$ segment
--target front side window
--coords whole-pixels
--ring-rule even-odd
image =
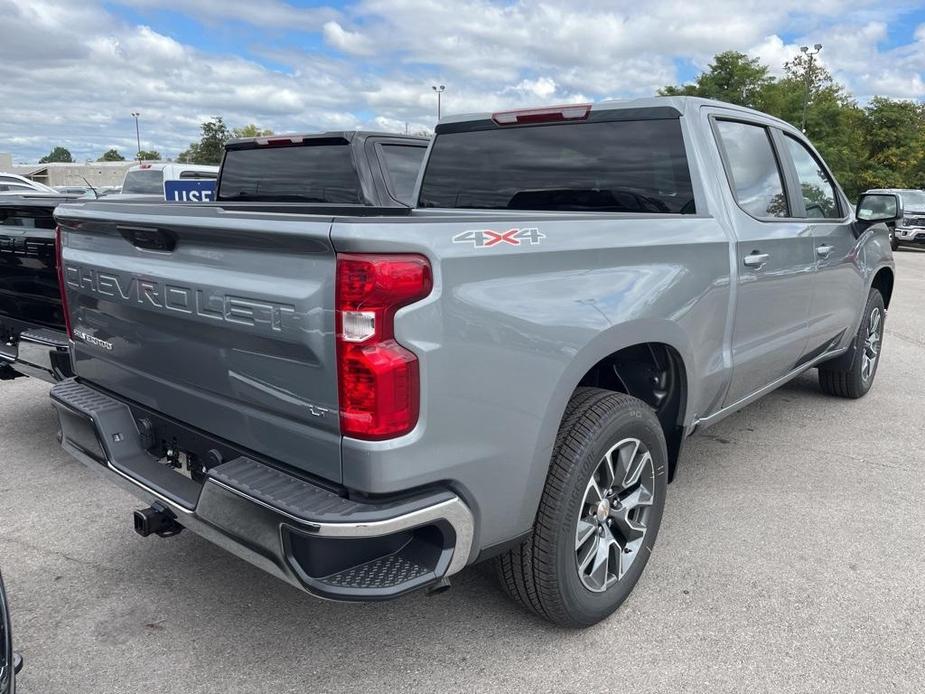
[[[827,174],[820,163],[810,151],[800,142],[788,135],[785,138],[787,149],[792,159],[796,169],[807,218],[831,218],[838,219],[842,216],[840,212],[834,187]]]
[[[726,155],[728,174],[737,201],[740,207],[751,215],[758,218],[779,217],[788,217],[790,213],[781,175],[767,129],[762,126],[733,121],[716,121],[716,126]]]
[[[429,208],[584,211],[659,214],[695,214],[695,205],[692,185],[679,119],[612,121],[493,128],[437,134],[422,181],[418,205]]]

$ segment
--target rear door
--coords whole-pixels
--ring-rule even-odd
[[[288,213],[264,214],[211,207],[100,203],[59,208],[67,295],[73,331],[75,368],[80,378],[169,417],[289,465],[339,483],[341,476],[334,329],[334,293],[335,255],[329,239],[330,217]]]
[[[859,268],[857,254],[858,244],[854,229],[852,212],[822,160],[805,142],[793,135],[781,132],[778,139],[783,160],[789,171],[795,215],[801,217],[806,229],[813,237],[816,268],[807,349],[807,357],[815,357],[834,347],[846,333],[853,331],[866,299],[865,279]]]
[[[712,120],[733,202],[731,206],[736,237],[735,262],[737,266],[736,299],[732,341],[733,371],[725,405],[731,405],[789,373],[799,362],[805,350],[815,265],[812,233],[801,220],[795,218],[786,189],[784,175],[773,144],[771,128],[761,122],[716,115]]]

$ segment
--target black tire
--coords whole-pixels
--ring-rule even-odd
[[[540,616],[562,626],[581,627],[592,625],[611,614],[627,597],[640,577],[654,545],[662,517],[667,489],[668,456],[663,431],[652,409],[640,400],[624,394],[595,388],[578,388],[568,405],[556,439],[549,472],[532,533],[528,539],[496,560],[497,573],[504,589],[511,597]],[[648,461],[639,479],[645,481],[651,505],[641,506],[633,522],[644,525],[644,533],[631,551],[631,543],[623,536],[624,543],[605,550],[604,585],[595,593],[584,584],[592,578],[580,573],[575,534],[581,530],[581,518],[585,512],[590,481],[604,463],[604,455],[625,441],[638,441],[639,445],[629,457],[633,461],[644,460],[645,448],[651,457],[651,475]],[[605,511],[604,520],[588,516],[589,520],[612,526],[609,537],[615,537],[621,532]],[[618,572],[623,570],[622,562],[627,561],[629,566],[620,577],[608,573],[611,557]],[[616,494],[611,511],[616,514],[621,507]],[[608,529],[602,527],[597,531],[602,539]],[[626,470],[633,468],[635,463],[627,463]],[[588,536],[596,544],[599,538]]]
[[[853,357],[847,366],[840,357],[830,364],[822,363],[818,370],[820,387],[825,393],[846,398],[856,399],[865,395],[872,385],[879,365],[882,346],[884,324],[886,315],[883,297],[877,289],[871,289],[868,298],[853,345]],[[872,316],[875,311],[879,312],[879,319],[876,357],[865,375],[865,353],[870,358],[868,343]]]
[[[898,241],[895,237],[894,232],[890,232],[890,245],[893,252],[896,252],[900,246]]]

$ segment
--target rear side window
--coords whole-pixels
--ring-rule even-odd
[[[726,157],[727,172],[738,204],[751,215],[759,218],[776,217],[788,217],[790,214],[779,168],[767,130],[762,126],[732,121],[717,121],[716,125]]]
[[[695,210],[692,184],[678,119],[612,121],[501,128],[441,134],[436,137],[423,179],[418,203],[422,207],[493,209],[588,211],[693,214]]]
[[[801,143],[790,136],[785,136],[786,146],[795,166],[807,217],[812,218],[841,218],[834,187],[826,172],[812,153]]]
[[[217,173],[214,172],[204,171],[185,170],[180,172],[179,177],[181,179],[209,180],[213,180],[217,178]]]
[[[413,188],[418,176],[426,148],[415,146],[382,144],[380,148],[380,157],[387,175],[389,191],[392,197],[405,204],[410,204]]]
[[[336,204],[363,204],[364,200],[358,175],[354,167],[350,145],[345,143],[329,145],[313,144],[299,146],[265,147],[227,150],[224,158],[217,199],[228,201],[232,200],[282,202],[288,201]]]
[[[163,175],[161,171],[156,169],[145,169],[141,170],[130,171],[126,174],[121,192],[124,194],[153,194],[164,195],[163,179]]]

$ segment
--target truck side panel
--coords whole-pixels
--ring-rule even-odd
[[[729,372],[723,361],[723,343],[729,298],[729,237],[714,219],[685,215],[636,216],[490,212],[485,214],[417,212],[398,226],[379,219],[335,223],[331,237],[338,252],[414,252],[426,254],[434,265],[435,289],[430,299],[401,310],[396,318],[397,337],[421,358],[422,416],[417,429],[401,439],[380,443],[343,440],[344,485],[369,492],[386,492],[447,480],[480,515],[481,547],[501,542],[529,529],[545,479],[554,438],[567,401],[583,374],[601,359],[626,346],[651,341],[668,343],[683,355],[688,377],[688,416],[720,407]],[[522,242],[478,247],[469,232],[488,229],[498,233],[535,228],[537,235],[521,233]]]

